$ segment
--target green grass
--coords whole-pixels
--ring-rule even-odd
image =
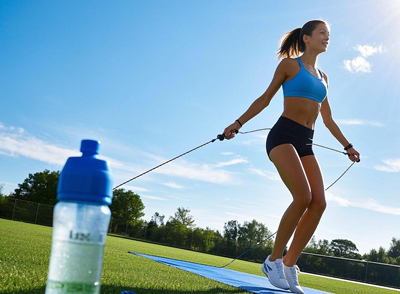
[[[155,255],[205,264],[220,266],[227,264],[231,259],[174,248],[141,242],[109,235],[106,241],[103,270],[101,294],[119,294],[126,289],[141,294],[162,294],[166,293],[187,294],[191,293],[222,294],[244,294],[248,292],[213,281],[187,272],[127,253],[129,251],[146,254]],[[51,247],[51,228],[47,227],[0,219],[0,293],[9,294],[28,294],[44,293]],[[384,289],[308,275],[300,275],[299,280],[303,286],[327,291],[339,294],[398,294],[398,291]],[[262,275],[259,264],[241,261],[235,261],[227,268],[258,275]]]

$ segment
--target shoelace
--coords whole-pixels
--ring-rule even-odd
[[[300,270],[298,266],[296,265],[294,265],[291,269],[290,267],[290,272],[291,272],[294,283],[297,286],[299,286],[298,277],[299,272],[300,274]]]
[[[279,262],[275,261],[275,263],[278,273],[280,279],[286,279],[286,278],[284,274],[284,267],[283,262]]]

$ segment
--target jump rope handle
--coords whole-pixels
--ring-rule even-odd
[[[347,155],[349,157],[352,155],[346,152],[343,152],[343,154]],[[357,161],[357,163],[361,161],[360,158],[357,158],[356,163]]]
[[[223,133],[218,135],[217,134],[217,139],[220,139],[218,140],[223,141],[225,138],[225,134]],[[230,132],[233,133],[233,131],[236,135],[238,132],[239,131],[235,129]]]

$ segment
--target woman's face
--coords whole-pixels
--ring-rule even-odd
[[[321,23],[316,26],[316,27],[312,32],[311,36],[306,36],[309,38],[306,38],[305,42],[307,46],[310,49],[319,53],[325,52],[327,49],[329,42],[330,37],[330,33],[328,28],[325,23]]]

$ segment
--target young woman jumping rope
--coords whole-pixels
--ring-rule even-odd
[[[292,195],[293,200],[283,215],[279,225],[273,250],[262,265],[262,270],[268,277],[271,284],[281,289],[289,289],[294,293],[304,293],[298,282],[298,270],[296,263],[302,251],[314,233],[326,207],[323,178],[311,145],[314,131],[315,122],[319,113],[321,113],[324,124],[336,139],[341,143],[348,154],[351,161],[360,161],[360,155],[349,142],[333,119],[327,96],[328,88],[328,76],[316,67],[318,55],[326,51],[329,43],[330,33],[328,24],[321,20],[313,20],[308,22],[301,28],[295,29],[285,35],[278,52],[278,58],[282,59],[267,90],[257,99],[253,102],[246,112],[224,130],[224,134],[227,139],[235,138],[235,131],[266,108],[277,91],[282,85],[284,98],[284,111],[269,133],[266,144],[267,154],[276,167],[280,176]],[[293,240],[285,256],[283,257],[284,250],[293,233]]]

